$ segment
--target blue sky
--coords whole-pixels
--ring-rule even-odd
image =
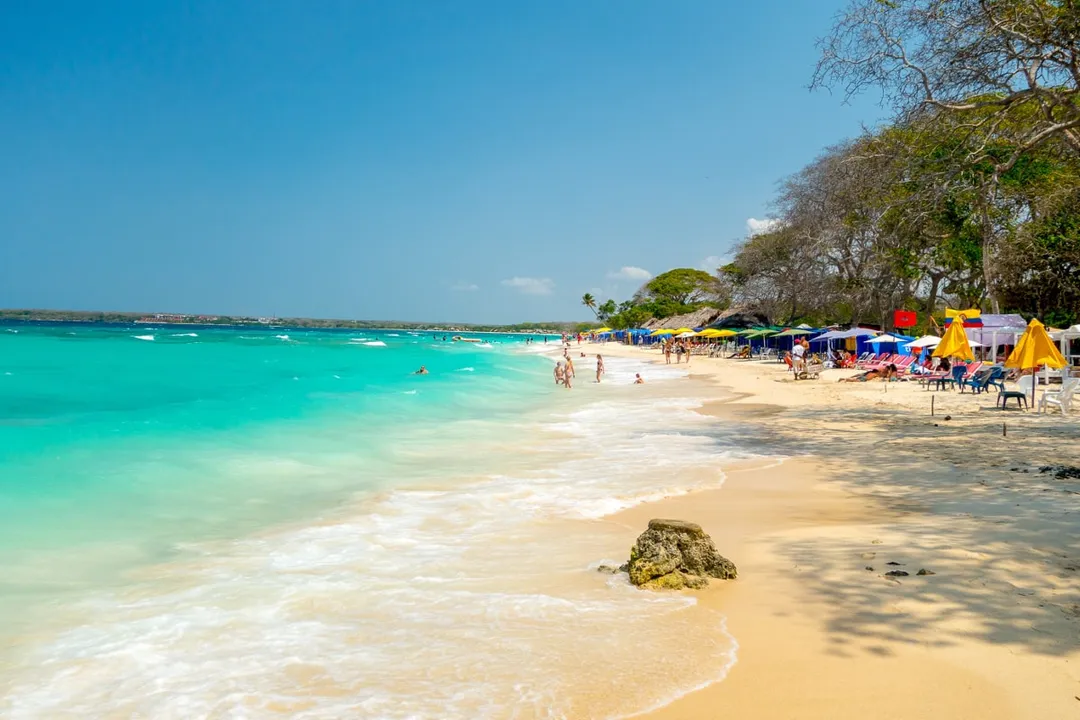
[[[885,115],[869,98],[846,106],[837,95],[807,91],[818,37],[826,33],[841,0],[776,0],[756,3],[545,0],[540,2],[305,1],[215,2],[51,2],[8,4],[0,35],[0,307],[209,312],[379,319],[496,322],[585,318],[582,292],[625,299],[646,275],[679,266],[713,266],[746,231],[749,218],[765,218],[778,179],[797,170],[821,150]]]

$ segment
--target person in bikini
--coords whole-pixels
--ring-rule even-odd
[[[600,384],[602,376],[605,374],[605,368],[603,359],[601,355],[597,353],[596,360],[597,358],[596,373],[596,382]]]

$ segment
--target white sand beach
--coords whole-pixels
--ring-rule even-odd
[[[647,715],[660,719],[729,717],[752,718],[1066,718],[1080,711],[1080,481],[1037,471],[1045,463],[1080,465],[1079,419],[995,410],[994,396],[937,392],[934,418],[929,414],[931,394],[914,383],[837,384],[849,371],[827,371],[820,380],[795,382],[778,362],[693,358],[690,379],[706,401],[700,411],[720,419],[747,444],[789,457],[779,464],[752,463],[728,468],[724,487],[637,506],[605,520],[622,528],[626,549],[654,516],[699,522],[740,570],[738,580],[719,582],[695,594],[701,604],[721,608],[738,643],[738,659],[727,678]],[[609,356],[654,357],[649,351],[610,344],[600,349]],[[739,394],[734,400],[708,401],[726,388]],[[885,577],[893,569],[909,575]]]

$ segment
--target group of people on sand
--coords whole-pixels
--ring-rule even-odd
[[[662,341],[663,345],[663,352],[666,364],[671,364],[671,358],[674,353],[676,360],[676,364],[682,363],[684,357],[687,364],[689,364],[691,355],[692,346],[690,342],[685,339],[680,340],[670,337]]]

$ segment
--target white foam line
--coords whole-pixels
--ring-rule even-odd
[[[726,618],[721,615],[720,626],[720,632],[730,641],[731,646],[727,653],[728,660],[715,678],[685,689],[677,691],[667,698],[656,703],[644,709],[628,714],[611,716],[611,720],[623,720],[642,716],[656,711],[673,703],[682,698],[723,681],[737,662],[740,645],[734,635],[727,629]]]

